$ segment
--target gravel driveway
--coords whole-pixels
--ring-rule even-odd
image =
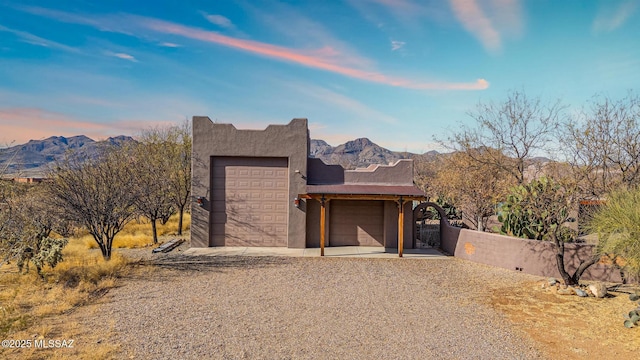
[[[113,324],[114,338],[109,340],[121,344],[122,357],[141,359],[450,359],[521,359],[542,358],[532,342],[514,328],[487,304],[490,289],[512,283],[537,279],[527,275],[450,258],[437,260],[405,259],[244,257],[198,257],[179,255],[157,261],[149,275],[124,279],[123,286],[112,290],[102,299],[99,310],[83,318],[86,328],[104,328],[104,324]]]

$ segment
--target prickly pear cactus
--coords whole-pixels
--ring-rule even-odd
[[[548,177],[533,180],[527,184],[514,187],[500,208],[497,220],[502,223],[501,234],[530,239],[542,240],[551,234],[559,235],[561,224],[567,219],[569,207],[568,200],[561,186]]]
[[[625,317],[624,326],[628,328],[632,328],[637,326],[640,325],[640,307],[639,307],[635,310],[633,310],[628,313]],[[630,294],[629,298],[630,298],[631,301],[637,301],[640,297],[636,294]]]

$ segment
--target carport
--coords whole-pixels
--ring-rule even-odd
[[[339,225],[340,229],[356,226],[360,230],[362,216],[360,216],[360,210],[365,211],[365,218],[369,213],[371,218],[363,225],[368,228],[356,234],[358,241],[362,238],[366,241],[370,238],[375,240],[381,227],[384,232],[383,225],[385,221],[384,215],[380,218],[376,218],[375,209],[380,207],[374,204],[380,203],[383,207],[385,202],[392,202],[396,204],[398,210],[397,221],[397,240],[398,256],[403,257],[404,240],[405,216],[406,211],[411,212],[411,202],[415,200],[422,201],[427,197],[422,191],[413,185],[377,185],[355,184],[334,184],[330,185],[307,185],[307,194],[300,194],[300,198],[317,200],[320,204],[320,256],[324,256],[327,233],[327,206],[330,200],[341,207],[334,207],[335,216],[339,214],[342,221]],[[344,235],[334,228],[339,224],[333,224],[330,228],[334,233]],[[372,245],[360,242],[357,245]],[[340,213],[335,210],[344,208]],[[380,228],[376,228],[376,224],[380,224]],[[387,246],[384,242],[380,245]],[[369,233],[365,230],[375,233]]]

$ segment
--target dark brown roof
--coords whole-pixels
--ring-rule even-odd
[[[336,184],[332,185],[307,185],[307,194],[328,194],[351,195],[384,195],[407,196],[425,196],[425,193],[413,185],[375,185],[353,184]]]

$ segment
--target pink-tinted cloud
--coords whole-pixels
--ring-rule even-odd
[[[478,79],[473,82],[440,82],[420,81],[387,75],[381,72],[362,66],[371,63],[358,57],[353,58],[330,46],[324,46],[316,50],[303,50],[273,45],[257,41],[241,39],[161,20],[131,15],[126,15],[95,17],[70,14],[64,12],[34,7],[26,7],[21,10],[38,15],[49,17],[59,21],[75,23],[92,26],[105,31],[111,31],[145,38],[146,34],[135,35],[141,31],[151,31],[163,34],[177,35],[187,38],[216,44],[258,55],[339,74],[364,81],[405,88],[421,90],[482,90],[488,88],[489,84],[485,79]]]
[[[501,35],[494,27],[491,21],[481,8],[476,0],[450,0],[450,4],[456,17],[467,30],[480,40],[486,49],[493,51],[500,49],[501,45]]]
[[[297,50],[250,40],[239,39],[195,28],[153,19],[143,19],[139,24],[155,31],[207,42],[214,43],[263,56],[336,73],[349,77],[376,83],[413,89],[437,89],[460,90],[480,90],[488,88],[488,82],[482,78],[472,83],[422,82],[390,76],[375,71],[371,71],[345,66],[337,62],[330,56],[325,55],[334,53],[328,48],[313,52]]]
[[[0,108],[0,127],[3,131],[0,135],[0,146],[4,146],[13,142],[17,144],[24,143],[30,140],[47,138],[51,136],[68,136],[85,135],[96,140],[119,135],[133,135],[143,129],[153,126],[165,126],[171,122],[135,120],[124,120],[108,123],[98,123],[79,120],[64,114],[33,108]]]

